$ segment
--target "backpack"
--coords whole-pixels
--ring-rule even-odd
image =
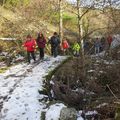
[[[67,41],[64,41],[63,43],[63,47],[64,49],[68,49],[69,47],[69,45]]]
[[[60,44],[60,41],[58,37],[53,37],[52,40],[52,44],[55,48],[56,47]]]

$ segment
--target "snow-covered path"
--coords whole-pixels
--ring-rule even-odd
[[[53,69],[65,59],[65,57],[60,57],[60,56],[56,58],[49,58],[50,60],[42,62],[33,68],[31,66],[24,64],[20,64],[13,67],[9,69],[6,73],[2,74],[0,74],[0,120],[40,120],[40,115],[42,111],[45,107],[45,104],[41,102],[37,101],[45,96],[38,93],[38,90],[42,89],[43,81],[44,78],[43,78],[49,71]]]

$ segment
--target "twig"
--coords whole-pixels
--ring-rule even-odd
[[[117,96],[115,95],[111,89],[108,84],[106,85],[113,96],[118,100],[119,100]]]

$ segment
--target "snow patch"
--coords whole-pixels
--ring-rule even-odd
[[[0,109],[0,120],[40,120],[40,117],[41,113],[46,106],[46,104],[42,102],[39,102],[39,100],[43,99],[45,96],[41,94],[38,93],[38,90],[43,89],[43,84],[44,76],[48,74],[48,72],[52,70],[60,64],[66,57],[59,56],[56,58],[49,57],[50,60],[44,61],[40,63],[36,66],[34,68],[34,65],[20,64],[17,65],[12,67],[4,73],[2,74],[0,74],[0,103],[2,106]],[[58,111],[56,115],[58,115],[60,110],[57,106]],[[31,69],[31,72],[28,71],[28,69]],[[62,105],[60,105],[60,108],[62,108]]]
[[[62,108],[67,107],[63,104],[61,103],[57,103],[55,104],[50,106],[50,107],[46,113],[46,119],[44,120],[59,120],[60,116],[60,111],[61,113]]]

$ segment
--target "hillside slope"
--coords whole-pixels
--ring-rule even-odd
[[[29,17],[22,13],[18,13],[21,11],[16,11],[14,12],[10,10],[8,10],[2,7],[0,7],[0,15],[1,19],[0,24],[0,37],[16,37],[20,38],[27,34],[27,33],[31,33],[36,36],[37,32],[42,31],[46,33],[53,32],[53,31],[57,31],[57,28],[54,26],[48,23],[47,23],[40,18],[39,16],[35,16]]]

